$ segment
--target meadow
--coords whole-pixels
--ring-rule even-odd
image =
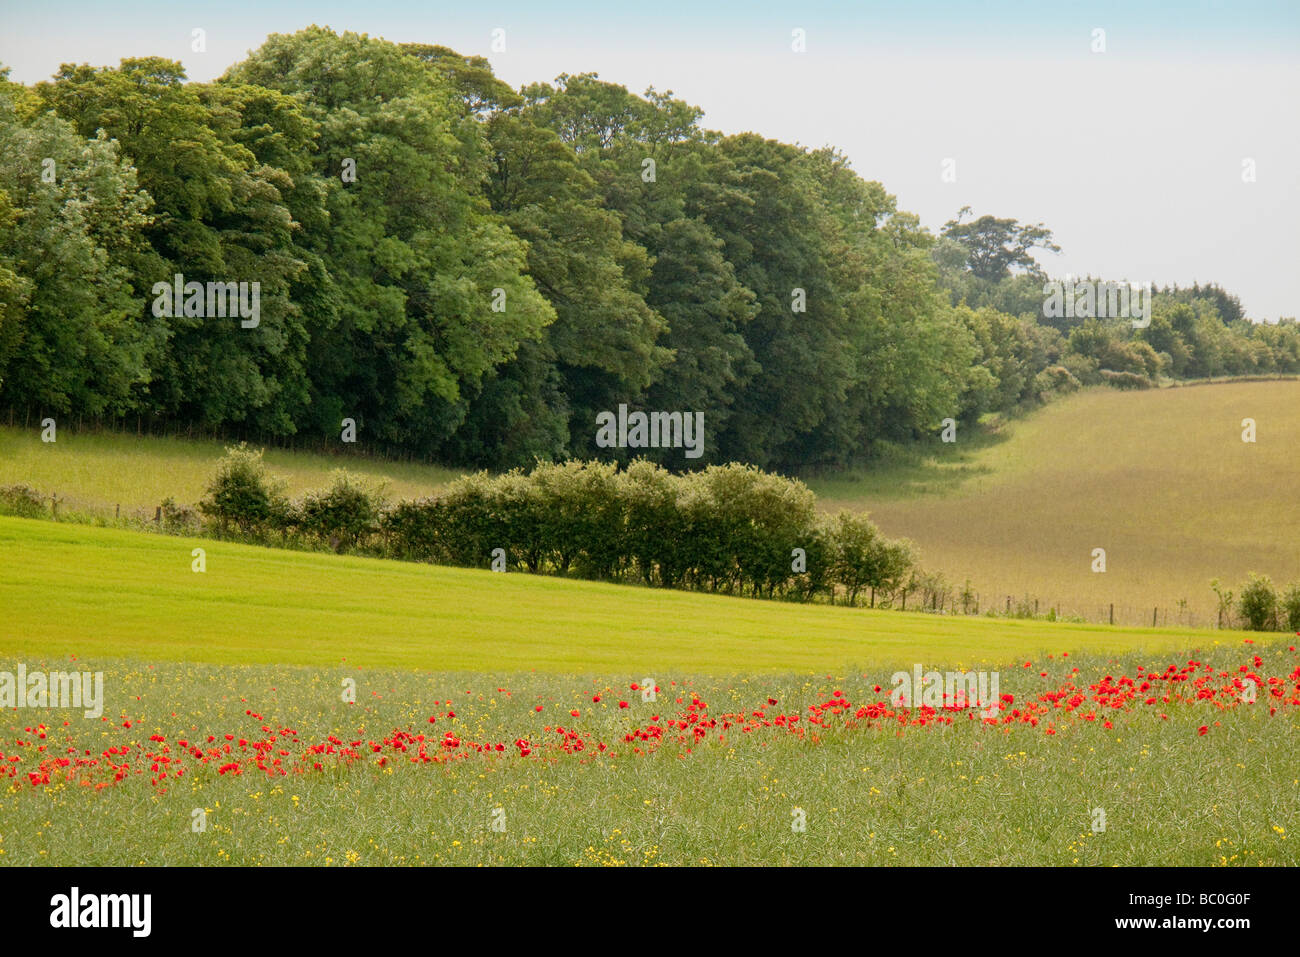
[[[974,436],[966,448],[960,431],[955,445],[860,476],[810,482],[825,507],[865,508],[886,535],[907,537],[918,543],[925,568],[942,572],[959,586],[969,578],[987,609],[1027,595],[1065,614],[1107,621],[1109,605],[1115,603],[1117,624],[1149,624],[1157,607],[1161,622],[1214,626],[1218,602],[1209,584],[1215,578],[1234,591],[1255,571],[1280,583],[1300,580],[1300,497],[1295,480],[1300,459],[1300,381],[1248,381],[1131,392],[1095,388],[1056,402],[990,436]],[[1242,419],[1256,420],[1257,442],[1242,442]],[[1091,571],[1093,548],[1106,550],[1106,573]]]
[[[1234,590],[1254,571],[1281,583],[1300,579],[1300,505],[1293,480],[1300,443],[1300,380],[1217,383],[1133,392],[1096,388],[1059,400],[1021,419],[958,433],[958,441],[887,458],[868,470],[807,480],[825,509],[865,510],[887,535],[915,541],[925,568],[943,573],[959,590],[968,579],[984,610],[1037,598],[1039,610],[1106,622],[1113,603],[1117,623],[1133,626],[1152,623],[1200,627],[1216,625],[1218,602],[1209,584],[1215,577]],[[42,444],[36,429],[0,428],[0,485],[22,483],[67,499],[65,507],[150,516],[164,497],[196,503],[223,450],[222,442],[61,431],[57,443]],[[340,465],[387,484],[392,499],[431,494],[460,472],[435,466],[269,449],[265,460],[296,494],[328,484],[330,471]],[[1257,442],[1241,442],[1241,420],[1250,417],[1257,423]],[[1106,549],[1106,573],[1091,571],[1094,548]]]
[[[987,721],[964,709],[895,708],[888,699],[890,667],[800,674],[738,674],[723,679],[669,672],[656,674],[645,701],[641,678],[186,664],[119,659],[29,662],[29,667],[103,669],[108,703],[101,721],[72,712],[7,712],[1,720],[0,861],[6,864],[320,865],[523,864],[607,866],[833,864],[902,865],[1296,865],[1300,810],[1300,667],[1294,644],[1237,642],[1185,655],[1059,655],[1010,663],[1002,671],[1000,712]],[[355,682],[355,701],[340,691]]]

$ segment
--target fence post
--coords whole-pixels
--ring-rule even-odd
[[[56,495],[52,494],[51,496],[51,500],[52,518],[57,520],[57,511],[58,501]]]
[[[1109,611],[1109,623],[1114,626],[1114,604],[1110,602]]]
[[[120,503],[115,505],[115,520],[120,519]]]
[[[1007,598],[1006,608],[1006,612],[1009,616],[1011,609],[1011,596],[1008,595]]]
[[[161,516],[162,510],[161,506],[157,506],[155,516],[155,523],[160,526],[161,520]]]
[[[1153,611],[1153,616],[1152,627],[1156,627],[1157,623],[1158,605]]]

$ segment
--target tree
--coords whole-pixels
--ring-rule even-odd
[[[1010,276],[1013,266],[1038,276],[1042,270],[1031,253],[1036,247],[1058,253],[1061,248],[1052,242],[1052,232],[1041,225],[1024,225],[1011,218],[1001,218],[985,215],[966,223],[961,222],[971,211],[970,207],[963,207],[956,219],[946,222],[942,236],[960,243],[966,251],[965,264],[972,274],[982,279],[1000,281]]]
[[[86,141],[67,122],[45,113],[29,127],[20,126],[11,102],[0,95],[0,217],[0,402],[55,412],[120,415],[132,407],[134,390],[149,379],[150,359],[160,339],[157,329],[144,324],[140,302],[133,293],[131,266],[144,245],[142,234],[149,221],[150,197],[138,190],[134,170],[119,157],[115,144],[102,134]],[[48,169],[51,181],[41,178]]]

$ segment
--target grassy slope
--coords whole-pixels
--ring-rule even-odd
[[[1252,570],[1282,581],[1300,579],[1300,498],[1295,479],[1300,459],[1300,381],[1256,381],[1139,392],[1096,389],[1059,401],[992,437],[963,435],[937,457],[848,477],[810,482],[828,507],[866,508],[888,534],[911,538],[919,545],[924,563],[959,583],[969,577],[986,606],[1026,594],[1096,620],[1113,601],[1121,623],[1149,622],[1153,605],[1174,624],[1179,598],[1188,602],[1183,623],[1210,624],[1217,604],[1208,582],[1216,576],[1235,589]],[[168,494],[183,502],[196,502],[221,450],[221,443],[60,432],[58,444],[41,444],[37,431],[0,428],[0,484],[20,482],[79,501],[151,510]],[[425,496],[456,473],[433,467],[270,450],[266,460],[298,492],[327,483],[329,470],[343,463],[388,481],[394,497]],[[1258,443],[1240,442],[1240,421],[1249,415],[1258,422]],[[1105,547],[1109,566],[1105,575],[1090,572],[1091,550]]]
[[[169,496],[181,503],[195,503],[203,496],[204,488],[225,448],[221,441],[74,432],[71,428],[60,428],[55,443],[41,443],[39,429],[0,427],[0,485],[25,484],[47,493],[57,493],[72,505],[121,506],[125,514],[140,508],[151,516],[156,505]],[[286,479],[293,494],[327,485],[331,469],[342,467],[372,478],[386,480],[394,498],[415,498],[427,495],[461,472],[426,465],[399,463],[348,456],[267,449],[265,460],[272,471]]]
[[[965,665],[1006,661],[1038,651],[1168,649],[1211,645],[1213,635],[1183,630],[1127,631],[1094,626],[975,619],[800,605],[327,555],[300,553],[40,521],[0,517],[0,654],[25,658],[136,656],[147,659],[219,663],[279,663],[462,670],[618,673],[651,669],[707,672],[824,670],[912,661]],[[191,548],[206,548],[207,573],[191,572]]]
[[[1178,599],[1186,598],[1198,622],[1211,622],[1217,603],[1208,583],[1217,576],[1234,590],[1253,570],[1281,582],[1300,579],[1300,381],[1216,384],[1136,393],[1102,389],[1077,394],[1013,425],[1001,441],[962,443],[938,461],[890,469],[863,479],[811,483],[828,505],[865,506],[884,531],[917,541],[926,564],[960,581],[969,577],[989,601],[1002,605],[1006,595],[1030,594],[1094,617],[1110,601],[1130,611],[1126,619],[1149,621],[1154,604],[1168,610],[1173,623]],[[1241,420],[1254,417],[1259,433],[1255,445],[1241,442]],[[1106,548],[1108,569],[1104,575],[1091,572],[1091,550]]]

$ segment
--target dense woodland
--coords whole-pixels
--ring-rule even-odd
[[[737,461],[780,470],[841,466],[937,432],[946,416],[968,424],[988,412],[1011,412],[1089,383],[1142,388],[1166,378],[1300,372],[1300,327],[1249,322],[1236,299],[1216,286],[1159,290],[1150,327],[1135,330],[1127,320],[1045,320],[1042,256],[1054,250],[1050,230],[1009,219],[957,217],[935,236],[837,152],[706,130],[700,109],[652,88],[641,96],[587,74],[512,89],[494,77],[486,60],[423,44],[399,44],[315,27],[268,41],[214,83],[187,83],[182,63],[148,56],[109,67],[65,65],[53,79],[27,88],[0,75],[0,407],[27,415],[82,416],[108,423],[167,424],[262,440],[339,440],[342,419],[354,418],[362,445],[464,465],[504,468],[544,460],[651,457],[673,468]],[[617,407],[704,412],[706,454],[686,461],[679,450],[598,449],[595,417]],[[153,287],[178,273],[190,282],[260,282],[260,322],[253,330],[230,318],[155,315]]]

